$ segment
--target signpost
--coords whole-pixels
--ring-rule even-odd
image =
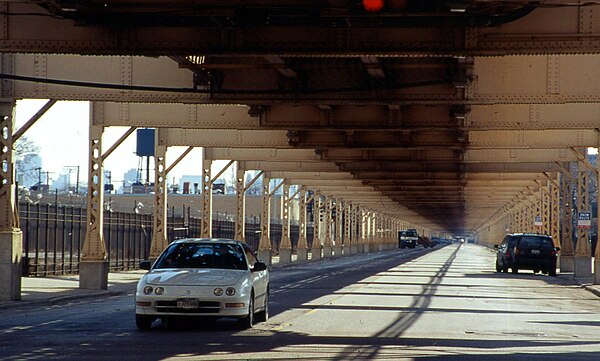
[[[587,229],[591,228],[591,221],[592,215],[591,217],[591,212],[579,212],[578,215],[578,228],[583,229]]]

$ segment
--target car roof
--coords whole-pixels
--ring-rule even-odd
[[[513,236],[535,236],[540,237],[553,238],[549,235],[534,233],[513,233],[508,235]]]
[[[176,240],[171,244],[188,243],[214,243],[231,244],[235,244],[239,245],[244,243],[244,242],[237,240],[222,238],[186,238],[184,239],[180,239]]]

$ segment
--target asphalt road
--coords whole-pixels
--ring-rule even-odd
[[[135,329],[132,294],[94,299],[84,299],[60,305],[0,310],[0,360],[82,360],[99,359],[122,360],[385,360],[600,360],[600,298],[563,279],[523,272],[519,275],[495,273],[493,269],[493,252],[478,246],[465,244],[461,246],[453,245],[431,251],[421,249],[363,255],[277,268],[271,272],[271,320],[250,330],[239,331],[235,322],[169,324],[166,328],[158,322],[150,333]]]

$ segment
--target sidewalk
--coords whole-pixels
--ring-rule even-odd
[[[32,306],[46,304],[54,304],[76,299],[111,296],[130,293],[134,293],[137,282],[146,271],[142,270],[134,270],[136,271],[113,272],[109,273],[108,278],[108,290],[91,290],[79,288],[79,275],[40,277],[23,277],[21,287],[21,300],[15,301],[0,301],[0,310],[13,307]]]

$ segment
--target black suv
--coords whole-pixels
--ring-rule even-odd
[[[548,235],[516,233],[518,234],[510,234],[505,237],[500,245],[493,246],[497,250],[496,267],[496,272],[507,272],[510,267],[513,273],[518,273],[519,269],[524,269],[533,270],[534,273],[541,272],[552,276],[556,276],[556,267],[557,259],[560,249],[554,245],[552,238]]]

